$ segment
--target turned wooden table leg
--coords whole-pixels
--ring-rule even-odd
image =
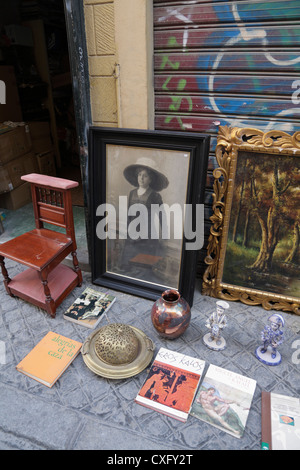
[[[4,257],[2,256],[0,256],[0,262],[2,274],[4,279],[4,283],[6,290],[10,296],[13,296],[9,288],[9,283],[11,280],[8,275],[8,274],[7,270],[5,266]]]
[[[45,304],[47,312],[54,318],[56,315],[56,308],[55,303],[52,297],[51,296],[50,290],[48,284],[47,278],[47,274],[41,272],[40,275],[44,290],[45,298]]]
[[[78,258],[77,260],[77,255],[76,251],[72,251],[73,263],[75,271],[78,277],[78,286],[81,286],[82,284],[82,273],[80,268],[79,267]]]

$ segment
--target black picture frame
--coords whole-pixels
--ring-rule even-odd
[[[108,250],[108,246],[112,243],[116,243],[98,236],[97,226],[107,212],[101,216],[97,216],[97,208],[103,204],[107,204],[109,200],[119,192],[119,202],[121,195],[125,195],[121,189],[125,172],[122,168],[126,162],[133,165],[136,160],[136,156],[143,157],[149,155],[172,174],[169,192],[176,192],[180,186],[181,201],[190,205],[194,212],[197,204],[204,206],[204,199],[209,149],[210,136],[196,133],[174,132],[116,128],[110,128],[91,126],[89,130],[89,189],[91,252],[91,264],[92,280],[94,284],[156,301],[167,288],[176,288],[192,307],[196,277],[197,254],[199,250],[186,249],[187,238],[183,232],[180,249],[172,249],[176,256],[176,285],[170,285],[161,275],[158,282],[134,275],[119,272],[107,267],[112,265],[110,252],[116,254],[116,249]],[[154,273],[159,268],[152,269],[146,272]],[[180,162],[184,165],[185,171],[181,170]],[[167,273],[171,276],[173,272],[171,268]],[[200,222],[204,225],[204,220]]]

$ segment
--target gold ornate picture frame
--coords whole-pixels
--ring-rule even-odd
[[[205,261],[207,265],[203,278],[203,294],[227,300],[240,301],[248,305],[260,305],[267,310],[278,310],[300,314],[300,132],[291,135],[283,131],[273,130],[265,133],[261,130],[249,128],[232,128],[225,126],[219,128],[216,150],[217,167],[214,171],[213,197],[211,225]]]

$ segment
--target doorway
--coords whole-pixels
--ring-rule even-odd
[[[17,122],[21,121],[29,124],[34,152],[36,156],[40,173],[71,179],[79,182],[79,186],[72,196],[73,205],[84,206],[84,198],[82,180],[79,143],[74,106],[72,75],[69,54],[67,26],[65,13],[64,0],[55,0],[31,1],[13,0],[9,2],[0,0],[1,35],[0,66],[9,69],[13,69],[19,100],[5,115],[1,117],[1,121]]]

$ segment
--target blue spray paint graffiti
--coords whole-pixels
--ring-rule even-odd
[[[156,48],[167,52],[156,53],[157,69],[162,70],[159,64],[164,66],[162,75],[155,77],[157,90],[166,91],[164,96],[161,92],[156,98],[156,108],[161,115],[157,115],[157,126],[176,129],[212,132],[212,121],[243,127],[251,126],[267,130],[274,128],[290,131],[299,129],[300,108],[297,98],[300,67],[300,2],[291,0],[283,3],[278,0],[266,2],[236,1],[218,0],[208,3],[184,3],[177,7],[162,6],[155,17],[155,24],[166,26],[154,33]],[[189,96],[189,107],[182,96]],[[214,117],[210,120],[206,115],[210,112]],[[180,86],[183,80],[185,84],[184,91]],[[162,89],[162,81],[168,85]],[[177,64],[176,71],[171,65]],[[168,115],[163,116],[164,110]]]
[[[225,18],[236,23],[236,33],[223,31],[223,46],[219,53],[208,54],[204,62],[202,55],[197,67],[209,71],[209,76],[204,78],[206,89],[201,76],[196,77],[200,89],[210,94],[206,102],[221,118],[226,116],[231,126],[246,127],[244,116],[254,111],[261,116],[270,115],[270,109],[260,107],[259,99],[246,97],[250,94],[252,95],[273,93],[280,96],[283,90],[290,90],[291,94],[295,83],[294,78],[286,80],[281,77],[270,90],[270,84],[264,84],[258,73],[268,73],[273,72],[277,74],[287,70],[293,73],[299,73],[300,67],[300,55],[299,51],[292,52],[288,51],[278,53],[273,51],[269,48],[268,31],[260,24],[249,27],[244,22],[263,15],[261,10],[257,16],[257,3],[251,6],[235,3],[228,5],[215,5],[214,9],[217,15],[223,22]],[[241,74],[251,72],[258,72],[248,80],[247,88],[245,89],[245,79],[238,76],[233,78],[229,77],[222,89],[218,88],[216,74],[221,70],[228,68],[228,64],[232,63],[237,56],[236,48],[251,48],[252,40],[260,42],[262,54],[258,55],[257,50],[244,52],[244,57],[247,64],[237,63],[241,70]],[[225,103],[217,96],[220,91],[224,93],[241,93],[245,95],[237,99],[232,103]],[[278,112],[274,108],[274,117],[300,115],[300,108],[295,106]],[[299,12],[299,2],[288,2],[289,10],[280,11],[281,17],[294,15],[297,6]],[[264,2],[259,6],[266,9],[264,16],[269,13],[271,17],[278,17],[279,10],[273,11],[271,3]],[[257,127],[269,130],[277,125],[275,121],[258,123]],[[287,131],[292,131],[296,128],[293,122],[287,122],[283,128]],[[211,34],[210,39],[220,39],[219,31]],[[300,30],[292,30],[292,34],[298,33],[300,38]],[[229,118],[227,114],[240,116],[239,117]],[[231,106],[229,110],[225,107]]]

